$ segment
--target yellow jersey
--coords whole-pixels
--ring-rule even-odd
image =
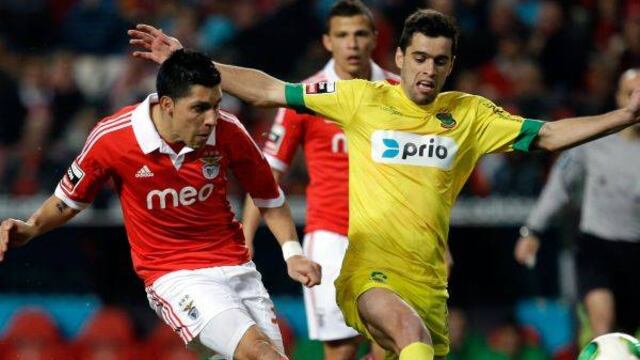
[[[445,252],[451,208],[479,158],[486,153],[516,150],[528,151],[543,122],[511,115],[485,98],[460,92],[443,92],[430,105],[420,106],[410,100],[399,85],[361,80],[342,80],[335,82],[287,85],[285,92],[288,106],[304,111],[311,111],[333,120],[344,130],[348,143],[349,165],[349,245],[342,269],[342,273],[362,269],[388,269],[409,279],[436,289],[446,288],[447,278]]]

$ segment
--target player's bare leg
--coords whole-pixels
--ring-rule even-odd
[[[339,340],[327,341],[324,342],[324,360],[351,360],[356,358],[357,349],[361,339],[360,337],[353,337],[351,338],[343,339]]]
[[[603,288],[599,288],[590,291],[585,295],[584,302],[588,316],[591,328],[593,332],[593,338],[612,331],[615,320],[615,306],[613,293],[609,289]]]
[[[431,335],[416,311],[396,294],[389,290],[382,288],[372,288],[361,295],[358,299],[358,308],[360,316],[366,327],[377,343],[387,350],[398,354],[402,357],[410,352],[420,354],[411,358],[417,360],[429,360],[434,359]]]
[[[289,360],[286,356],[282,354],[266,335],[261,331],[257,325],[253,325],[246,331],[236,349],[234,355],[234,359],[241,360]]]
[[[385,356],[385,349],[381,347],[381,346],[374,342],[372,342],[371,345],[371,352],[370,352],[373,357],[374,360],[384,360]]]

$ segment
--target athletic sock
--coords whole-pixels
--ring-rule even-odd
[[[425,343],[419,342],[415,342],[402,349],[399,356],[399,360],[434,360],[434,351],[433,347]]]

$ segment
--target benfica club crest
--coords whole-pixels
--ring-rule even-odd
[[[212,179],[216,177],[219,173],[219,169],[220,161],[222,157],[217,150],[205,150],[200,160],[203,162],[202,173],[203,171],[203,176],[207,179]]]

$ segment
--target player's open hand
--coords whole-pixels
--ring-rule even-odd
[[[516,260],[521,264],[526,266],[529,268],[534,268],[536,261],[536,255],[538,250],[540,246],[540,241],[538,237],[533,235],[528,236],[520,237],[517,242],[514,251],[514,256]]]
[[[295,280],[307,287],[311,287],[320,284],[321,280],[321,266],[318,264],[301,255],[291,256],[287,261],[288,275]]]
[[[172,52],[183,48],[183,47],[179,40],[173,37],[164,34],[162,30],[146,24],[138,24],[135,29],[128,30],[128,34],[130,37],[129,43],[132,45],[138,46],[144,49],[146,51],[134,51],[132,56],[153,61],[159,64],[161,64],[169,57]]]
[[[21,220],[11,219],[5,219],[0,226],[0,261],[4,260],[4,255],[9,247],[15,247],[24,245],[29,241],[31,237],[28,230],[29,230],[30,226]]]

